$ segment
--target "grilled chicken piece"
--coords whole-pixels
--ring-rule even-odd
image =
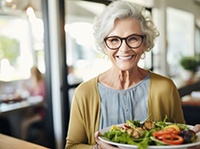
[[[148,130],[154,129],[155,127],[155,125],[153,121],[149,120],[145,121],[145,122],[143,126],[143,129]]]
[[[141,138],[143,135],[143,131],[144,131],[141,127],[137,127],[136,130],[135,128],[132,134],[132,137],[135,138]]]
[[[126,132],[130,135],[132,136],[132,134],[134,130],[132,129],[127,129]]]

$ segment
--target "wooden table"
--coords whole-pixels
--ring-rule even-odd
[[[46,147],[35,144],[22,140],[12,137],[5,135],[0,133],[0,149],[47,149]]]
[[[5,118],[9,121],[10,126],[10,130],[13,137],[20,138],[21,130],[21,122],[23,121],[25,114],[33,110],[35,109],[33,108],[45,106],[45,102],[39,97],[35,97],[37,96],[33,97],[30,97],[29,99],[21,101],[22,102],[10,103],[1,103],[0,106],[0,117]],[[1,143],[0,145],[0,149],[1,149]]]
[[[34,99],[32,100],[33,99],[29,100],[24,100],[19,102],[13,103],[4,103],[0,104],[0,116],[7,113],[18,111],[25,109],[38,107],[39,106],[44,106],[45,104],[43,100],[39,98],[41,98],[42,97],[37,97],[38,96],[34,97],[30,97]]]

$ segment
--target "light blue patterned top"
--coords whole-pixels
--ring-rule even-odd
[[[144,121],[148,116],[148,91],[150,83],[150,74],[148,74],[144,79],[137,84],[131,88],[124,90],[115,90],[107,87],[99,83],[98,84],[98,89],[100,93],[101,103],[100,122],[99,126],[99,130],[112,125],[116,124],[120,124],[126,122],[126,120],[137,120]]]

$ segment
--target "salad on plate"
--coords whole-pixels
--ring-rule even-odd
[[[164,146],[181,145],[195,142],[195,141],[197,137],[196,133],[187,125],[185,124],[174,123],[166,122],[167,118],[166,116],[163,121],[159,121],[157,122],[149,120],[149,118],[145,121],[143,122],[131,120],[127,120],[126,123],[119,125],[114,125],[110,127],[110,130],[103,133],[101,133],[100,138],[109,141],[122,144],[127,144],[134,145],[138,147],[138,149],[144,149],[149,147],[150,146]]]

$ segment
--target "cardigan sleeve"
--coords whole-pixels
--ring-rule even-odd
[[[165,116],[166,114],[168,118],[167,120],[171,122],[184,123],[185,123],[181,104],[181,100],[177,89],[175,85],[172,80],[168,78],[151,72],[151,78],[149,91],[148,96],[149,100],[148,101],[148,114],[152,114],[151,115],[152,120],[159,121],[164,120]]]
[[[75,93],[73,97],[71,110],[70,117],[69,127],[68,131],[68,135],[66,139],[66,149],[91,149],[93,148],[95,144],[94,133],[98,130],[99,118],[100,109],[100,105],[99,103],[100,99],[97,93],[97,89],[96,87],[97,81],[96,79],[92,79],[91,81],[81,84],[75,91]]]

